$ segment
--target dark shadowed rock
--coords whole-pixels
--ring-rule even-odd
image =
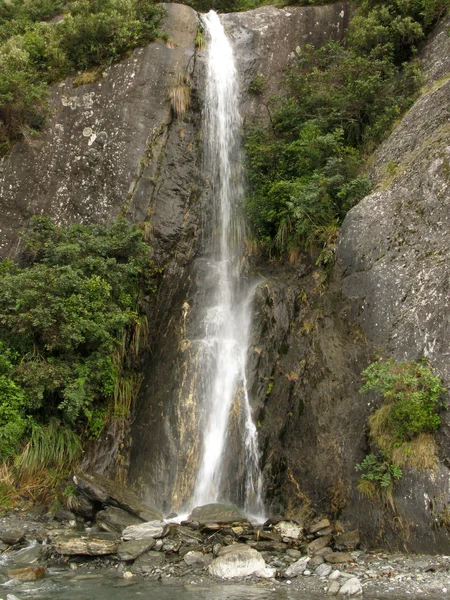
[[[25,532],[21,530],[10,530],[8,531],[0,531],[0,540],[6,544],[10,545],[14,545],[19,543],[24,540],[25,536]]]
[[[360,542],[360,534],[358,530],[351,531],[345,532],[335,539],[334,547],[338,550],[343,551],[351,551],[355,550],[359,548]]]
[[[202,525],[210,523],[224,524],[236,522],[243,522],[248,520],[245,516],[236,506],[232,505],[215,503],[216,504],[209,504],[194,508],[189,518],[198,522]]]
[[[350,553],[346,552],[335,552],[331,553],[327,553],[324,558],[327,563],[334,564],[347,563],[354,562],[354,559]]]
[[[150,572],[164,564],[165,560],[165,554],[160,552],[150,551],[138,557],[137,559],[131,568],[131,572],[135,574],[144,575]]]
[[[139,556],[144,553],[150,550],[155,546],[156,540],[150,537],[142,539],[122,542],[119,546],[117,554],[120,560],[126,561],[135,560]]]
[[[92,475],[84,473],[79,473],[72,478],[75,484],[80,492],[92,500],[101,504],[114,506],[122,509],[144,521],[149,521],[162,518],[160,513],[150,506],[141,502],[138,497],[124,486],[100,475]]]
[[[96,514],[96,522],[102,530],[116,533],[120,535],[125,528],[131,525],[134,525],[142,523],[142,519],[124,510],[113,507],[108,507],[104,510],[100,511]]]

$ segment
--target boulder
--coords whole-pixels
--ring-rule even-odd
[[[290,538],[296,540],[300,538],[303,531],[303,527],[291,521],[281,521],[276,525],[274,529],[280,534],[282,538]]]
[[[25,538],[25,532],[21,530],[10,530],[6,531],[0,531],[0,540],[6,544],[10,545],[14,545],[22,542]]]
[[[158,568],[164,564],[165,560],[165,555],[162,553],[154,551],[149,552],[145,553],[138,557],[133,565],[130,570],[134,574],[140,575],[144,575],[151,572],[156,568]]]
[[[328,588],[327,593],[329,595],[337,595],[341,587],[339,582],[335,580],[331,582]]]
[[[329,542],[329,538],[326,536],[321,536],[323,537],[319,537],[308,544],[307,549],[307,553],[311,556],[312,556],[327,546],[328,546]]]
[[[355,596],[362,595],[363,592],[361,583],[358,578],[353,577],[347,580],[342,586],[339,591],[339,595],[350,597],[351,596]]]
[[[53,543],[53,548],[58,554],[65,555],[88,555],[93,556],[115,554],[119,548],[120,540],[105,534],[94,534],[87,536],[62,536],[55,539]]]
[[[211,553],[205,554],[201,552],[195,551],[190,551],[184,555],[184,559],[183,559],[187,566],[191,566],[202,567],[209,566],[212,562],[214,557]]]
[[[155,539],[162,538],[168,532],[168,527],[164,521],[160,520],[155,520],[131,526],[125,528],[122,533],[122,538],[125,540],[137,540],[151,537]]]
[[[229,504],[212,503],[194,508],[189,518],[191,520],[199,522],[202,525],[217,523],[218,524],[226,524],[236,522],[245,522],[248,520],[245,516],[236,506]]]
[[[132,492],[121,485],[105,477],[98,475],[93,475],[81,472],[73,476],[73,480],[79,491],[88,498],[103,505],[111,505],[122,509],[134,515],[144,521],[150,521],[162,518],[161,514],[154,508],[144,503]]]
[[[335,552],[331,553],[327,553],[324,557],[325,561],[328,563],[334,564],[354,562],[354,558],[350,553],[344,552]]]
[[[360,534],[358,530],[350,531],[342,533],[338,538],[336,538],[334,546],[337,550],[342,551],[354,551],[359,547],[360,543]]]
[[[329,564],[327,564],[323,563],[318,566],[315,571],[315,574],[321,577],[327,577],[331,574],[332,568]]]
[[[154,538],[149,537],[141,539],[123,542],[119,545],[117,553],[119,559],[123,561],[127,561],[134,560],[142,554],[152,549],[155,545],[156,541]]]
[[[192,546],[199,545],[203,544],[203,537],[201,533],[197,531],[193,530],[188,527],[180,525],[170,525],[167,535],[169,539],[181,542],[184,545]]]
[[[21,581],[32,581],[44,578],[46,574],[46,569],[41,566],[37,566],[33,567],[29,567],[14,569],[8,571],[8,576],[13,579]]]
[[[291,578],[296,577],[303,574],[303,573],[307,568],[308,563],[311,558],[304,556],[294,563],[287,568],[283,574],[285,578]]]
[[[107,507],[106,509],[98,512],[96,516],[96,522],[101,529],[121,535],[124,529],[132,525],[142,524],[142,520],[138,517],[122,509],[113,507]]]
[[[326,519],[322,519],[317,523],[309,527],[309,529],[310,533],[315,534],[324,529],[330,527],[330,523],[329,519],[324,518]]]
[[[266,565],[264,560],[260,553],[252,548],[244,544],[235,544],[221,549],[219,555],[209,566],[209,573],[214,576],[227,579],[238,577],[243,577],[264,571]]]

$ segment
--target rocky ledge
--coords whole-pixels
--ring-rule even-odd
[[[262,580],[276,589],[285,587],[310,593],[344,596],[395,597],[406,594],[418,598],[431,593],[442,595],[449,589],[450,556],[411,556],[370,551],[362,547],[358,530],[346,530],[342,523],[319,517],[306,524],[280,518],[269,518],[264,524],[253,525],[236,507],[225,505],[210,505],[196,508],[188,518],[163,519],[141,504],[135,505],[135,497],[131,494],[118,506],[118,494],[109,482],[99,479],[93,487],[91,478],[82,474],[75,479],[80,491],[70,510],[61,510],[53,515],[43,508],[24,513],[13,511],[0,520],[0,550],[6,555],[0,569],[3,582],[8,580],[31,581],[38,578],[51,577],[54,570],[107,569],[114,572],[115,576],[130,581],[157,580],[163,583],[207,583],[219,579],[226,583],[236,582],[252,585]],[[152,520],[147,521],[135,514],[148,514],[152,514]]]

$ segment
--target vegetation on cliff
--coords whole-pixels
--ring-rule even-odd
[[[108,420],[126,419],[140,384],[138,356],[148,339],[147,320],[141,309],[141,297],[155,289],[155,273],[140,231],[120,218],[112,227],[74,225],[66,228],[56,226],[47,218],[35,217],[24,239],[24,248],[18,265],[7,259],[0,266],[0,458],[14,464],[22,479],[37,471],[52,469],[64,470],[76,458],[81,448],[80,437],[96,437]]]
[[[382,396],[382,403],[371,415],[368,421],[369,439],[372,451],[356,469],[362,472],[358,486],[360,491],[371,498],[375,498],[381,487],[390,493],[393,483],[402,477],[402,468],[431,469],[435,467],[437,456],[436,442],[431,434],[439,427],[441,421],[438,411],[447,405],[442,401],[445,389],[439,376],[424,362],[397,362],[392,359],[378,360],[369,365],[362,374],[364,382],[361,392],[373,391]]]
[[[411,104],[421,86],[421,75],[417,64],[404,62],[414,56],[417,45],[437,19],[449,8],[449,0],[397,0],[390,2],[375,0],[356,0],[357,7],[343,44],[332,42],[318,49],[308,46],[299,48],[284,81],[285,93],[266,106],[270,116],[270,126],[256,125],[247,132],[246,151],[249,183],[246,210],[256,237],[269,252],[282,253],[314,245],[324,248],[318,260],[325,263],[331,260],[338,229],[347,211],[369,191],[370,184],[362,169],[366,158],[386,135],[396,120]]]
[[[0,0],[0,155],[6,151],[15,140],[28,138],[41,128],[48,110],[47,99],[47,85],[77,71],[105,65],[123,56],[132,49],[150,42],[160,34],[159,29],[164,12],[161,6],[149,0]]]

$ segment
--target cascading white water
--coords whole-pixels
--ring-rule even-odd
[[[208,37],[208,56],[205,107],[205,168],[210,181],[214,207],[214,225],[212,230],[217,239],[209,264],[208,276],[213,283],[212,301],[204,320],[204,338],[200,340],[199,369],[202,376],[204,428],[203,451],[194,494],[194,506],[224,500],[221,496],[223,460],[226,454],[227,433],[233,408],[238,407],[243,424],[242,447],[245,463],[244,503],[247,510],[255,514],[263,514],[262,485],[256,427],[252,420],[245,371],[250,328],[251,302],[255,287],[243,284],[239,266],[242,255],[242,239],[240,221],[236,214],[236,208],[242,193],[240,158],[240,132],[241,120],[238,101],[239,97],[238,80],[232,47],[218,16],[213,10],[202,18]]]

